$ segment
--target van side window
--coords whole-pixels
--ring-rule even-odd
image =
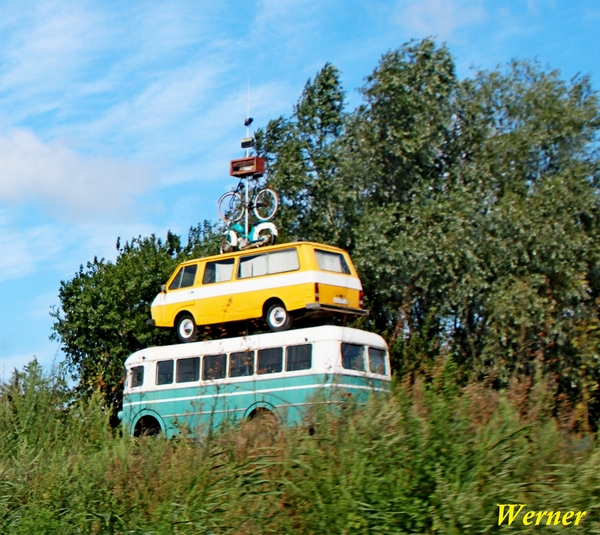
[[[176,382],[178,383],[198,381],[199,377],[199,367],[200,361],[199,357],[194,357],[192,358],[178,359],[176,365]]]
[[[387,373],[386,368],[386,351],[378,348],[369,347],[368,351],[369,355],[369,368],[371,373],[381,374],[384,375]]]
[[[177,274],[175,278],[169,286],[169,290],[171,290],[193,286],[197,269],[197,264],[193,264],[191,265],[182,267]]]
[[[224,378],[226,374],[226,354],[219,354],[217,355],[208,355],[203,358],[203,371],[202,376],[203,380],[211,380]]]
[[[286,349],[286,371],[293,371],[309,369],[312,367],[312,344],[302,344],[304,345],[292,346],[288,346]]]
[[[279,347],[273,348],[258,350],[257,373],[260,374],[278,373],[282,371],[283,361],[283,348]]]
[[[240,262],[238,270],[238,278],[247,278],[270,274],[274,274],[298,270],[300,266],[297,249],[293,248],[275,252],[247,256],[240,258]]]
[[[316,256],[318,264],[321,270],[329,271],[347,274],[350,274],[350,270],[342,254],[315,249]]]
[[[364,350],[364,346],[345,343],[341,343],[342,357],[342,366],[346,369],[361,371],[365,371]]]
[[[248,351],[245,352],[230,353],[229,377],[239,377],[253,375],[254,371],[254,351]]]
[[[144,373],[144,366],[136,366],[131,368],[131,387],[138,387],[143,385]]]
[[[231,280],[233,274],[234,262],[234,258],[216,261],[208,262],[207,261],[205,269],[202,283],[205,284],[227,281]]]
[[[169,384],[173,383],[173,360],[166,360],[157,362],[157,371],[156,384],[158,385]]]

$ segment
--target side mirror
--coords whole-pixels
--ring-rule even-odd
[[[161,293],[165,293],[166,291],[166,285],[164,284],[163,283],[160,287]]]

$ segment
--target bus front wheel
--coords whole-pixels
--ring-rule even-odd
[[[191,314],[184,314],[179,317],[176,323],[175,329],[178,337],[179,341],[184,343],[196,341],[198,337],[198,330],[193,317]]]
[[[274,303],[268,309],[266,315],[266,321],[270,330],[275,332],[284,331],[290,328],[292,321],[291,316],[282,303]]]

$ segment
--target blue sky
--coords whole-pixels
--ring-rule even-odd
[[[383,54],[410,40],[431,36],[447,44],[455,58],[459,77],[468,76],[472,67],[491,69],[514,58],[533,59],[560,71],[566,80],[579,73],[590,74],[596,88],[600,79],[600,55],[596,32],[600,22],[600,2],[589,0],[291,0],[118,2],[109,0],[3,1],[0,5],[0,279],[0,378],[8,378],[13,368],[22,366],[36,356],[45,366],[62,359],[57,342],[51,342],[50,306],[57,305],[60,281],[72,278],[80,265],[96,256],[114,260],[116,239],[154,233],[163,237],[168,229],[181,234],[203,219],[216,219],[216,200],[233,183],[228,174],[229,159],[239,157],[249,80],[254,126],[261,127],[280,114],[289,115],[305,83],[328,61],[340,69],[350,108],[361,102],[357,90]]]

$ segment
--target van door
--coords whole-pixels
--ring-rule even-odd
[[[217,260],[205,262],[204,273],[203,272],[201,283],[196,286],[194,312],[198,324],[208,325],[228,321],[231,308],[231,294],[233,293],[232,282],[235,262],[235,258],[223,258]]]
[[[173,325],[177,313],[182,310],[190,310],[194,303],[195,298],[194,285],[198,268],[198,264],[190,264],[181,267],[169,285],[165,292],[161,292],[157,297],[155,301],[156,305],[163,305],[162,310],[163,315],[162,320],[163,324],[167,323]]]

